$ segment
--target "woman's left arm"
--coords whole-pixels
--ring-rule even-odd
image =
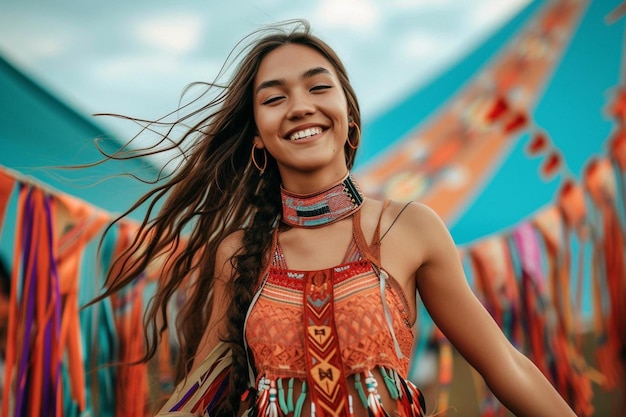
[[[422,262],[416,273],[416,283],[421,299],[435,323],[460,353],[482,376],[491,390],[505,406],[517,416],[548,417],[576,416],[573,411],[535,365],[509,342],[497,324],[475,296],[467,282],[457,249],[444,223],[432,210],[420,204],[411,204],[404,236],[420,236],[412,238],[422,254]]]

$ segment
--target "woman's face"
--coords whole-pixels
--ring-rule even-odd
[[[344,175],[347,170],[344,151],[344,146],[348,133],[348,118],[347,101],[334,67],[323,55],[309,47],[296,44],[287,44],[272,51],[262,61],[255,79],[253,92],[254,114],[258,134],[255,138],[255,143],[258,148],[264,148],[276,159],[284,185],[296,192],[311,174],[315,174],[320,181],[334,181],[335,177]]]

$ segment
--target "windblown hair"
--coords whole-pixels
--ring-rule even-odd
[[[243,340],[243,327],[246,313],[268,257],[273,232],[281,213],[280,188],[281,181],[275,160],[268,154],[267,168],[261,176],[250,160],[253,139],[257,131],[253,114],[253,83],[261,62],[268,53],[284,44],[297,44],[309,47],[321,53],[333,66],[339,78],[347,99],[348,113],[357,125],[361,123],[358,103],[343,64],[329,46],[311,34],[308,22],[299,20],[286,22],[254,32],[238,45],[240,52],[230,55],[239,61],[229,82],[222,86],[216,81],[207,85],[219,92],[205,105],[189,114],[201,118],[177,140],[172,140],[172,148],[185,149],[185,160],[173,174],[156,184],[154,188],[138,200],[122,217],[145,205],[149,208],[132,243],[116,261],[107,279],[106,291],[101,299],[115,293],[134,281],[155,261],[164,266],[156,291],[145,312],[146,352],[141,361],[147,361],[154,356],[164,331],[172,325],[167,306],[174,296],[181,291],[185,294],[185,300],[178,314],[175,325],[180,346],[176,378],[178,382],[189,372],[196,351],[211,318],[217,249],[223,240],[236,231],[243,230],[242,247],[231,260],[234,272],[227,287],[229,301],[227,333],[219,337],[232,348],[233,361],[228,402],[220,405],[220,415],[235,415],[239,407],[241,394],[247,387],[247,363]],[[346,144],[345,152],[348,168],[352,167],[356,151]],[[350,128],[349,141],[354,144],[360,141],[358,129]],[[190,120],[187,115],[172,123],[169,132]],[[154,153],[145,150],[143,155]]]

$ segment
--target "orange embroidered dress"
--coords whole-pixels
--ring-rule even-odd
[[[361,228],[360,206],[363,200],[355,180],[348,173],[342,181],[323,192],[308,196],[300,196],[281,189],[283,204],[283,222],[294,227],[317,227],[352,216],[353,238],[340,265],[322,270],[306,271],[290,270],[279,243],[279,227],[274,232],[270,261],[260,278],[260,284],[248,309],[243,332],[248,355],[249,387],[242,399],[248,407],[243,416],[252,417],[348,417],[381,416],[422,417],[424,412],[424,402],[420,391],[407,379],[409,360],[414,339],[409,314],[410,310],[400,285],[383,270],[380,260],[380,218],[371,245],[367,244]],[[227,395],[229,374],[232,368],[231,352],[225,343],[219,343],[191,375],[179,385],[158,415],[166,416],[212,415]]]
[[[367,244],[360,226],[360,210],[353,217],[353,238],[342,263],[335,267],[317,271],[291,271],[281,250],[276,230],[272,251],[272,261],[249,309],[245,329],[245,339],[253,360],[255,371],[250,365],[250,376],[255,382],[257,396],[250,415],[267,416],[423,416],[424,405],[421,393],[407,378],[409,359],[414,339],[408,314],[408,306],[400,285],[380,267],[380,220],[371,245]]]

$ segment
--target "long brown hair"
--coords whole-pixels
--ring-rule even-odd
[[[172,325],[168,313],[168,305],[177,292],[184,290],[185,300],[177,316],[176,326],[180,349],[177,361],[177,382],[188,373],[195,353],[210,319],[216,252],[221,241],[234,232],[243,229],[243,248],[231,260],[235,274],[229,282],[229,298],[227,334],[219,336],[231,346],[234,367],[230,380],[230,395],[228,403],[220,405],[220,414],[233,415],[238,408],[240,395],[247,387],[247,364],[243,341],[243,323],[271,243],[271,234],[281,213],[280,194],[280,178],[276,163],[269,154],[266,171],[261,176],[250,159],[256,128],[253,113],[253,83],[262,60],[271,51],[283,45],[292,43],[307,46],[321,53],[334,66],[347,99],[349,114],[358,127],[361,121],[358,103],[343,64],[328,45],[310,33],[308,22],[298,19],[258,30],[239,43],[240,52],[230,55],[239,61],[230,81],[224,85],[214,82],[207,85],[218,92],[207,104],[172,123],[172,128],[189,122],[191,116],[200,116],[201,120],[187,129],[180,139],[172,142],[172,148],[185,149],[185,160],[176,171],[139,199],[123,216],[147,204],[148,210],[132,243],[115,262],[107,279],[105,297],[115,293],[134,280],[157,259],[164,265],[155,294],[147,308],[145,316],[146,353],[142,360],[147,361],[155,355],[162,333]],[[346,143],[345,152],[348,168],[352,167],[356,151]],[[354,144],[360,141],[358,129],[350,128],[349,141]],[[155,153],[147,149],[144,154]]]

